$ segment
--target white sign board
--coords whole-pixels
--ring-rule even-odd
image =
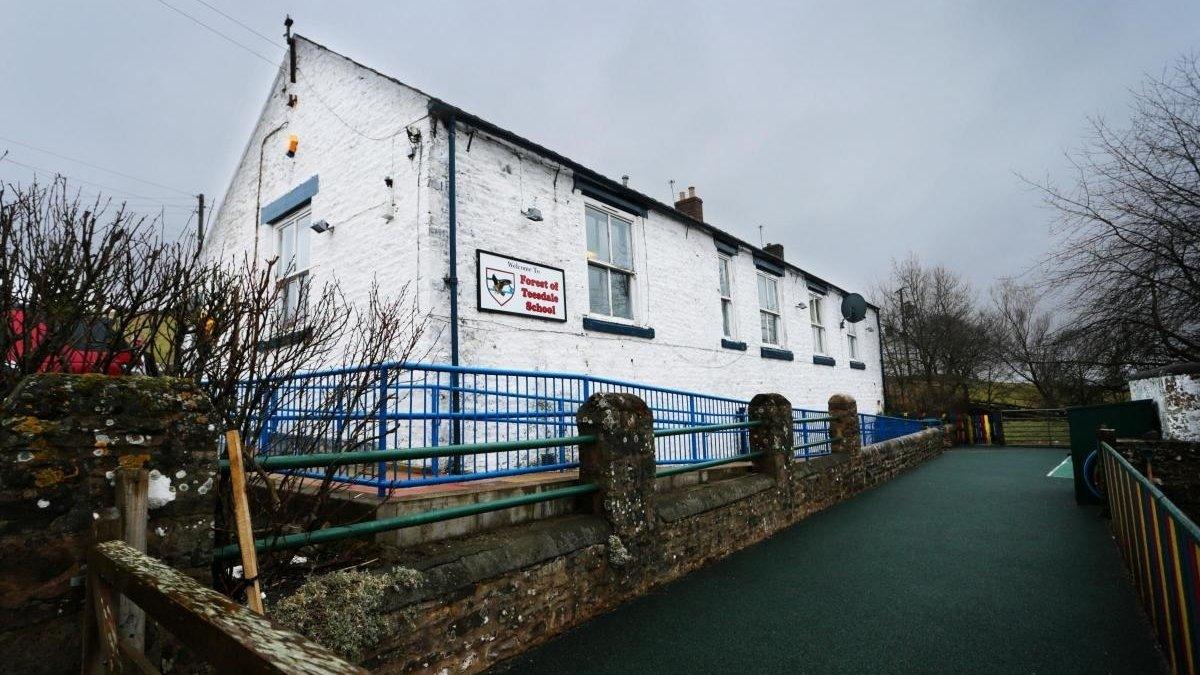
[[[477,249],[478,309],[482,311],[512,314],[553,321],[566,321],[565,276],[562,269]]]

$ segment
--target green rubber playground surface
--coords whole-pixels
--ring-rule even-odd
[[[931,673],[1157,673],[1166,671],[1107,529],[1096,508],[1075,506],[1071,482],[1047,477],[1063,459],[1062,449],[956,449],[891,482],[804,521],[790,529],[576,629],[499,669],[519,673]]]

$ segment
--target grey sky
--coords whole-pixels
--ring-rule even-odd
[[[789,259],[853,291],[882,277],[891,259],[911,252],[961,271],[979,287],[1023,270],[1047,250],[1052,215],[1017,175],[1071,179],[1062,153],[1082,142],[1089,114],[1120,121],[1127,115],[1128,92],[1146,72],[1159,72],[1179,55],[1195,49],[1200,5],[1185,2],[651,3],[254,2],[205,1],[265,34],[279,36],[284,13],[292,13],[299,33],[615,177],[629,173],[632,186],[666,201],[669,181],[698,187],[709,221],[756,243],[761,223],[768,241],[783,241]],[[0,3],[0,135],[190,192],[222,194],[267,92],[274,68],[154,0],[4,1]],[[182,194],[129,180],[0,140],[10,159],[123,190],[143,210],[166,197],[168,230],[183,227],[191,202]],[[194,0],[164,0],[254,50],[279,60],[283,52]],[[29,169],[0,162],[0,179],[28,181]]]

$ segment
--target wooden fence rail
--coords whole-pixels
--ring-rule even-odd
[[[122,635],[118,627],[119,600],[122,596],[138,606],[148,618],[163,627],[198,656],[218,667],[216,672],[277,674],[300,673],[319,675],[362,674],[366,671],[345,661],[322,646],[275,623],[121,541],[109,541],[95,545],[89,553],[87,600],[84,636],[83,673],[109,672],[158,673],[138,648]]]

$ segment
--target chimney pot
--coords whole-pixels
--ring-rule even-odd
[[[622,178],[622,185],[624,186],[628,186],[629,179],[629,175],[623,175]]]
[[[675,204],[676,209],[695,220],[703,222],[703,200],[696,194],[694,186],[689,186],[687,192],[680,192],[679,199]]]

